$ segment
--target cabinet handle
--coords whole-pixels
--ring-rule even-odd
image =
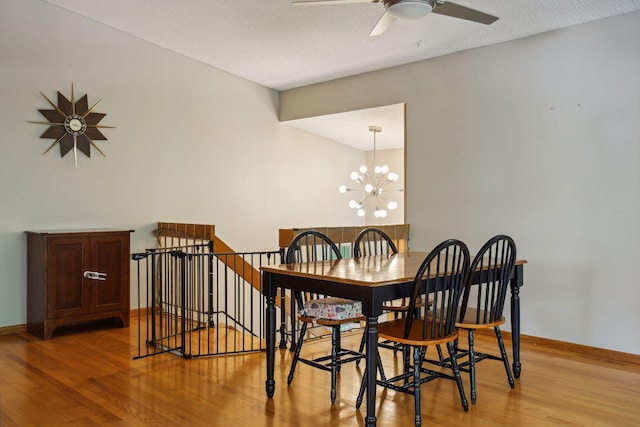
[[[83,275],[86,278],[94,280],[98,280],[105,281],[107,276],[106,273],[97,272],[91,271],[85,271]]]

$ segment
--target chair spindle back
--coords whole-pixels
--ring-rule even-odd
[[[496,322],[502,318],[504,305],[510,280],[514,269],[516,258],[516,248],[514,240],[510,237],[505,235],[497,235],[489,240],[480,250],[471,264],[465,284],[464,293],[462,297],[459,320],[464,319],[467,308],[471,307],[476,309],[475,322],[479,324]],[[480,275],[480,284],[476,276]]]
[[[285,263],[296,263],[335,260],[343,259],[338,246],[327,236],[319,231],[308,230],[299,234],[292,240],[287,249],[285,259]],[[295,292],[295,297],[298,307],[303,310],[305,300],[323,298],[327,295],[319,295],[321,294]]]
[[[353,257],[380,255],[389,255],[398,253],[398,250],[395,244],[388,234],[382,230],[377,228],[366,228],[359,233],[354,242],[353,247]]]
[[[464,287],[465,280],[469,265],[469,250],[462,241],[451,239],[441,243],[430,252],[420,266],[413,283],[413,291],[409,306],[409,313],[416,313],[416,304],[421,295],[430,292],[431,306],[425,307],[426,313],[422,318],[414,318],[414,316],[407,316],[404,333],[405,339],[410,336],[412,326],[422,321],[422,340],[434,340],[452,334],[455,329],[455,323],[458,306]]]

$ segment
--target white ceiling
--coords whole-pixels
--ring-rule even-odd
[[[498,21],[489,26],[432,13],[416,21],[397,21],[382,36],[368,37],[384,10],[382,3],[333,4],[313,6],[294,6],[287,0],[44,0],[129,34],[270,88],[283,90],[431,58],[476,47],[497,43],[629,12],[640,10],[640,0],[454,0],[458,4],[500,17]],[[368,128],[373,116],[364,127],[364,135],[371,139]],[[335,140],[349,144],[344,138]],[[303,128],[309,124],[301,122]]]
[[[369,126],[378,126],[382,128],[381,132],[376,133],[376,150],[404,148],[404,103],[386,106],[309,118],[287,121],[286,123],[324,137],[364,151],[373,151],[373,132],[369,131]]]

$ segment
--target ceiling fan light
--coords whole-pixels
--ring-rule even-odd
[[[429,14],[433,8],[432,4],[427,0],[399,0],[395,1],[391,0],[392,1],[385,1],[385,5],[389,13],[393,16],[399,19],[419,19]]]

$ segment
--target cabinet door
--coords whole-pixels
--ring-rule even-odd
[[[87,314],[90,298],[83,274],[90,264],[89,241],[88,237],[55,237],[47,240],[47,286],[46,290],[47,310],[47,318],[54,319]]]
[[[104,280],[89,280],[91,288],[91,312],[101,312],[128,309],[129,305],[129,233],[100,236],[92,236],[91,241],[91,254],[93,271],[105,274]]]

